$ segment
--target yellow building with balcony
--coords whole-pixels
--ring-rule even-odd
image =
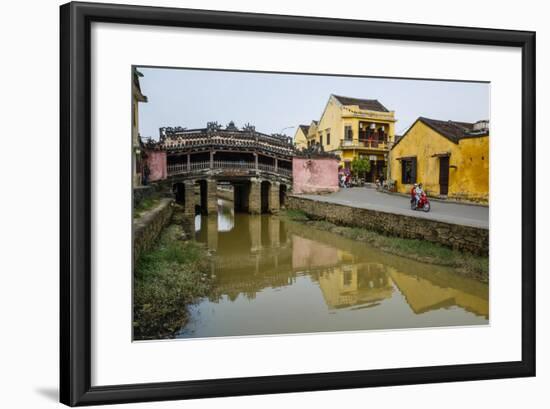
[[[425,191],[430,195],[487,203],[489,196],[489,121],[483,120],[472,123],[438,120],[423,117],[419,117],[407,131],[394,144],[391,151],[391,160],[390,179],[395,180],[397,192],[408,193],[414,183],[422,183]]]
[[[376,99],[362,99],[335,95],[331,94],[319,121],[313,121],[308,129],[307,140],[308,147],[314,144],[321,144],[324,150],[339,155],[341,159],[341,165],[349,168],[354,158],[365,158],[371,161],[371,169],[365,176],[366,182],[373,182],[381,175],[386,176],[386,170],[389,150],[394,140],[395,134],[395,112],[389,110]]]

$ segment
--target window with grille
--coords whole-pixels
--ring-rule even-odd
[[[417,163],[416,158],[401,159],[402,171],[402,184],[412,184],[416,183],[416,177]]]
[[[345,126],[344,132],[345,138],[346,141],[350,141],[353,140],[353,133],[352,126]]]

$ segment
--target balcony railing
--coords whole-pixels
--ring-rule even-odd
[[[191,162],[188,167],[188,163],[171,164],[167,166],[168,175],[171,176],[181,174],[193,173],[198,171],[211,169],[211,165],[210,161],[203,161],[201,162]],[[216,160],[212,162],[212,169],[233,170],[239,170],[252,171],[256,170],[256,163],[251,161],[224,161]],[[274,173],[283,175],[288,177],[292,176],[292,170],[268,164],[258,163],[257,170],[261,171]]]
[[[358,141],[354,140],[342,140],[341,143],[341,148],[365,148],[380,149],[385,150],[383,149],[388,149],[388,145],[387,141],[369,140],[362,140]]]

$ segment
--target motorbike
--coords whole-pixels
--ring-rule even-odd
[[[411,200],[411,210],[422,210],[425,212],[429,212],[431,207],[427,196],[424,191],[421,193],[417,206],[416,201],[414,195],[412,195]]]

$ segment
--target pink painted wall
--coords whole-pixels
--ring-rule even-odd
[[[153,182],[154,181],[163,180],[167,178],[167,160],[166,151],[147,150],[147,164],[150,170],[149,181]]]
[[[313,194],[335,192],[339,190],[338,177],[338,169],[339,163],[337,159],[327,158],[316,158],[312,159],[295,157],[293,159],[293,193],[298,194],[304,193]]]

